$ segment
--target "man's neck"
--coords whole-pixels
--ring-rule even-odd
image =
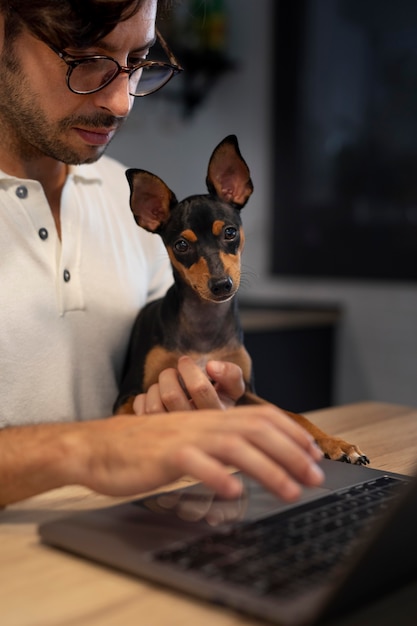
[[[62,190],[68,174],[68,166],[65,164],[49,157],[37,158],[30,160],[13,159],[12,155],[7,155],[0,151],[0,168],[7,174],[21,178],[37,180],[42,186],[50,207],[55,223],[58,235],[61,236],[60,217],[60,206]]]

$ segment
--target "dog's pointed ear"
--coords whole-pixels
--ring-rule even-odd
[[[137,224],[147,230],[151,232],[157,233],[159,229],[168,219],[171,209],[177,202],[175,195],[161,179],[155,175],[144,170],[136,169],[127,169],[126,176],[130,186],[130,206]]]
[[[235,135],[229,135],[215,148],[209,162],[208,171],[206,181],[207,187],[210,193],[215,195],[223,201],[233,205],[238,208],[242,208],[246,203],[253,191],[253,185],[250,176],[250,171],[240,152],[237,139]]]

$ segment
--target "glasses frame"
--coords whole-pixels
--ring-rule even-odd
[[[66,83],[69,90],[78,95],[87,95],[95,93],[105,88],[122,73],[128,74],[129,78],[136,71],[144,67],[159,67],[168,68],[171,72],[167,79],[159,86],[145,93],[141,94],[129,93],[132,97],[143,97],[154,93],[163,87],[176,75],[182,72],[183,68],[180,64],[162,36],[158,29],[156,29],[156,39],[169,59],[169,63],[162,61],[143,60],[138,64],[132,67],[124,66],[111,56],[105,55],[91,55],[82,57],[78,57],[67,53],[61,50],[49,42],[45,42],[48,46],[68,67],[66,75]],[[70,84],[70,80],[73,70],[86,61],[97,60],[111,60],[117,67],[117,71],[113,76],[98,87],[94,89],[86,91],[81,91],[73,89]]]

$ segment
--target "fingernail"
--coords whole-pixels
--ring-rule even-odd
[[[241,496],[243,489],[243,484],[236,476],[230,475],[226,487],[225,485],[224,497],[233,499]]]
[[[322,460],[324,455],[321,449],[315,441],[313,440],[311,444],[311,453],[313,457],[316,461],[318,461]]]
[[[301,488],[299,484],[289,480],[284,485],[281,490],[281,496],[284,500],[289,501],[297,501],[301,494]]]
[[[309,469],[308,474],[308,480],[311,485],[320,485],[323,481],[325,476],[323,471],[318,465],[314,464],[312,464]]]
[[[224,372],[225,368],[225,364],[223,362],[219,361],[210,361],[210,372],[213,376],[213,374],[216,376],[221,376]]]

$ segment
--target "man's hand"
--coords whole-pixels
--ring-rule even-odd
[[[150,387],[147,393],[138,395],[134,402],[134,410],[137,415],[176,411],[186,411],[194,409],[223,409],[232,407],[245,391],[245,385],[240,367],[232,363],[216,361],[208,361],[205,373],[190,357],[184,356],[179,359],[177,369],[172,368],[164,370],[160,375],[158,383]]]
[[[70,466],[75,473],[74,482],[83,484],[101,493],[117,496],[128,496],[156,488],[187,475],[199,480],[222,497],[230,498],[240,495],[242,486],[239,480],[230,473],[230,466],[241,470],[262,484],[273,493],[287,500],[295,500],[300,494],[300,484],[315,486],[321,483],[323,476],[316,462],[323,457],[309,434],[282,411],[271,405],[255,405],[231,408],[227,411],[213,410],[188,411],[148,416],[118,416],[110,419],[83,423],[84,443],[77,446],[74,456],[68,455]],[[85,455],[80,455],[80,449],[85,451]]]
[[[300,485],[316,486],[322,482],[323,475],[316,463],[322,456],[309,434],[281,411],[271,405],[255,405],[222,410],[185,411],[145,416],[126,415],[84,422],[13,427],[0,431],[0,507],[57,487],[76,484],[88,487],[100,493],[113,496],[136,496],[142,492],[163,486],[185,475],[189,475],[203,483],[222,497],[231,498],[239,496],[243,485],[230,472],[231,466],[242,471],[264,485],[270,491],[286,500],[295,500],[300,494]]]

